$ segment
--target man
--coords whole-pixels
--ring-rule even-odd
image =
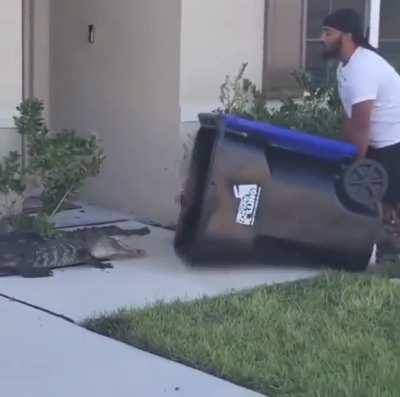
[[[390,64],[376,52],[365,37],[360,16],[353,9],[341,9],[325,17],[323,24],[323,32],[321,37],[324,47],[324,59],[337,59],[339,63],[337,75],[339,92],[346,117],[344,129],[345,138],[359,148],[359,158],[368,157],[380,162],[387,171],[389,178],[389,188],[384,200],[384,220],[393,224],[396,220],[394,214],[400,203],[400,76]]]

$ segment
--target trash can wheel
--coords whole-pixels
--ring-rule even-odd
[[[349,198],[358,203],[376,209],[377,205],[381,202],[388,188],[388,177],[386,172],[382,165],[375,161],[367,159],[363,159],[358,161],[345,170],[343,181],[345,191]]]

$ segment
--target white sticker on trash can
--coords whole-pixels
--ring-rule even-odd
[[[239,224],[250,226],[254,225],[255,221],[256,213],[258,208],[260,195],[261,195],[261,186],[255,185],[235,185],[233,188],[235,197],[240,200],[239,208],[237,213],[236,222]]]

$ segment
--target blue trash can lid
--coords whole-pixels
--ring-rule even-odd
[[[357,147],[353,144],[342,142],[313,135],[302,132],[281,127],[266,123],[248,120],[234,116],[224,116],[226,128],[240,132],[244,132],[250,135],[254,135],[263,139],[269,144],[280,148],[298,153],[312,156],[321,160],[333,163],[354,160],[358,153]]]

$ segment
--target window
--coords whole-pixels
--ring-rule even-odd
[[[330,65],[325,62],[321,56],[322,48],[320,40],[322,21],[330,13],[341,8],[352,8],[358,11],[367,21],[367,6],[368,0],[307,0],[306,34],[305,67],[312,75],[315,80],[319,83],[327,83],[330,79],[334,78],[335,73],[335,65]],[[399,0],[392,0],[396,5]]]
[[[304,12],[306,0],[266,0],[264,55],[263,89],[267,96],[272,99],[298,95],[299,91],[294,79],[293,80],[292,72],[302,67],[304,55],[304,37],[303,33],[304,23]]]
[[[383,0],[381,3],[380,30],[379,50],[383,56],[399,70],[400,70],[400,25],[399,21],[400,9],[400,0]]]
[[[302,67],[309,71],[317,83],[324,84],[335,79],[336,64],[326,64],[322,57],[322,46],[320,40],[323,19],[330,13],[341,8],[353,8],[364,18],[364,27],[368,28],[370,24],[369,19],[371,1],[376,0],[266,0],[265,36],[264,45],[264,64],[263,87],[266,94],[272,98],[279,98],[283,96],[300,94],[290,73]],[[384,38],[390,40],[384,42],[386,53],[397,54],[400,66],[400,25],[396,26],[396,16],[400,15],[400,0],[382,0],[382,4],[390,3],[392,8],[387,9],[386,13],[390,14],[393,26],[390,31],[392,35]],[[393,43],[393,33],[397,29],[395,37],[397,43]]]

